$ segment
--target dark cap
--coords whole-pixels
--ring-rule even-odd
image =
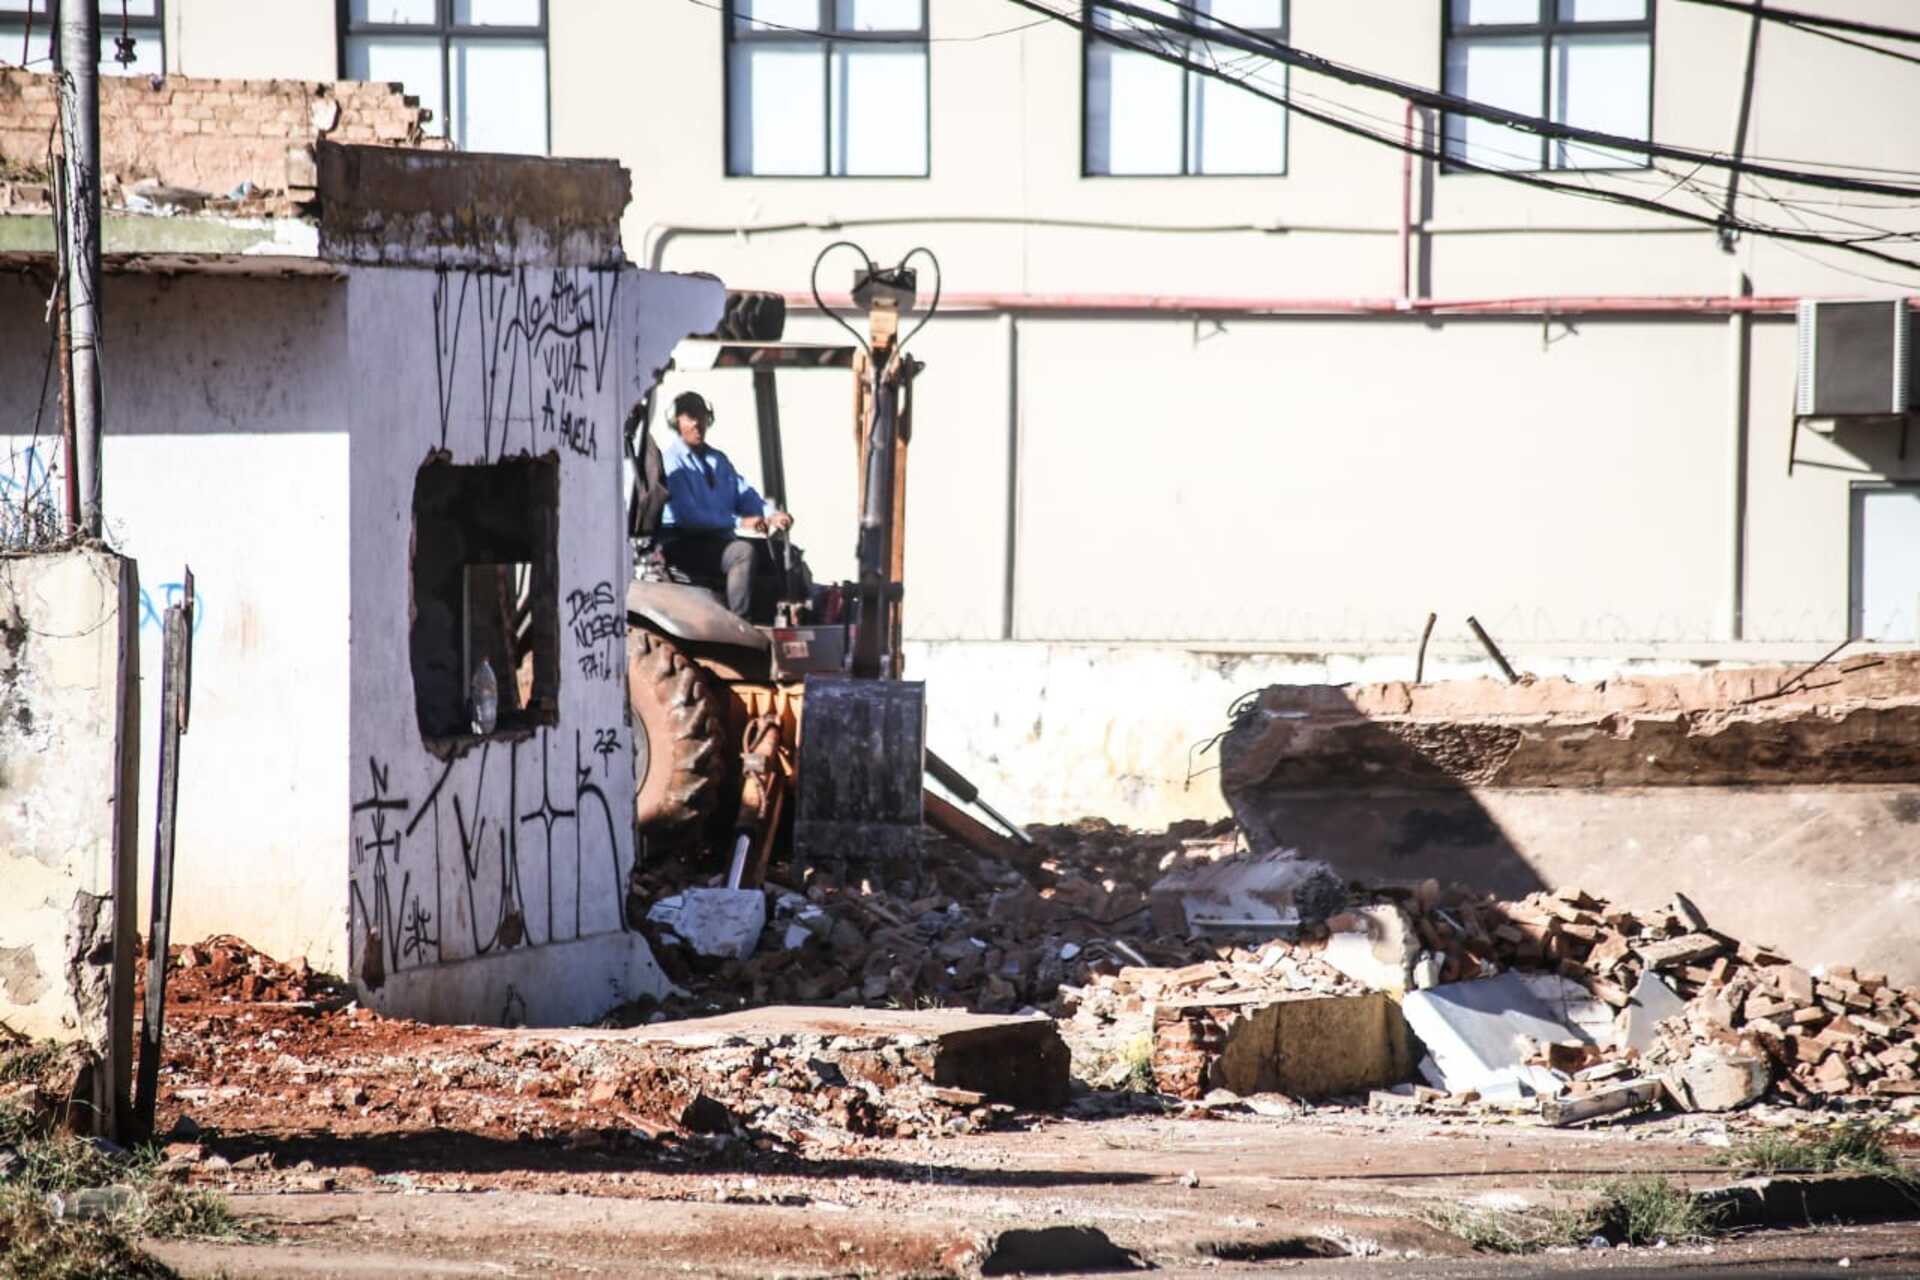
[[[699,393],[690,390],[678,394],[673,403],[673,414],[676,419],[683,415],[704,421],[710,421],[714,416],[711,407]]]

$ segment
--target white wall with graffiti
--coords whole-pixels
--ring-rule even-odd
[[[716,323],[724,298],[718,281],[619,271],[523,269],[510,274],[354,269],[348,319],[353,435],[351,466],[351,723],[348,746],[350,968],[364,1001],[385,1011],[440,1020],[549,1023],[595,1017],[620,1000],[658,989],[662,980],[643,939],[627,929],[622,903],[632,858],[632,758],[625,689],[623,597],[630,571],[620,430],[626,414],[681,337]],[[547,723],[447,740],[428,735],[417,700],[417,644],[409,651],[427,575],[415,502],[423,466],[491,467],[518,459],[550,460],[558,470],[556,517],[557,686]]]
[[[142,656],[140,927],[148,919],[162,616],[190,563],[197,586],[193,715],[183,748],[174,937],[237,933],[268,952],[347,974],[366,956],[367,924],[377,922],[385,979],[374,1003],[447,1019],[540,1021],[592,1016],[653,978],[644,942],[622,928],[621,892],[632,857],[630,739],[625,710],[621,599],[627,574],[620,424],[679,340],[716,322],[724,291],[714,279],[577,270],[488,273],[310,265],[308,275],[109,276],[104,469],[109,541],[140,563]],[[425,750],[416,718],[409,655],[413,484],[429,452],[445,449],[455,465],[550,454],[557,464],[558,691],[553,725],[444,758]],[[55,381],[33,431],[45,355],[44,294],[30,276],[0,274],[0,495],[12,511],[58,506],[65,479]]]

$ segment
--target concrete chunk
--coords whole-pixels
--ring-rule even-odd
[[[1687,1005],[1658,974],[1649,969],[1644,971],[1632,991],[1630,1002],[1625,1011],[1624,1039],[1629,1048],[1643,1054],[1654,1044],[1658,1025],[1667,1018],[1684,1014]]]
[[[1177,869],[1155,883],[1149,898],[1155,929],[1170,935],[1249,930],[1290,933],[1306,922],[1323,920],[1343,908],[1348,898],[1344,882],[1323,862],[1302,859],[1290,850],[1277,849],[1265,855]]]
[[[1279,998],[1264,994],[1162,1004],[1155,1009],[1153,1064],[1156,1082],[1163,1090],[1187,1098],[1202,1098],[1210,1089],[1223,1088],[1243,1096],[1273,1092],[1308,1098],[1360,1093],[1406,1081],[1413,1075],[1411,1037],[1398,1005],[1383,992],[1354,996]]]
[[[1765,1093],[1771,1081],[1771,1069],[1763,1057],[1705,1045],[1668,1070],[1663,1077],[1670,1092],[1689,1110],[1714,1112],[1734,1110],[1755,1101]]]
[[[766,920],[766,896],[758,889],[703,888],[689,890],[657,901],[648,912],[648,919],[685,941],[690,949],[702,956],[745,960],[753,954]]]
[[[1536,1092],[1557,1092],[1558,1079],[1545,1069],[1526,1066],[1524,1059],[1527,1043],[1572,1040],[1593,1043],[1580,1027],[1558,1016],[1534,994],[1520,974],[1510,972],[1497,977],[1449,984],[1409,994],[1401,1004],[1408,1024],[1429,1050],[1439,1079],[1432,1083],[1451,1092],[1477,1091],[1489,1096],[1516,1084]]]

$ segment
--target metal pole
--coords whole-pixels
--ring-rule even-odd
[[[64,305],[69,343],[70,381],[75,454],[68,460],[76,475],[80,502],[79,525],[84,534],[95,539],[102,535],[101,408],[98,356],[101,210],[99,147],[99,18],[97,5],[83,0],[59,7],[59,89],[65,175],[61,227],[66,274]]]
[[[165,610],[161,694],[161,725],[147,976],[134,1106],[136,1129],[146,1136],[153,1132],[159,1071],[163,1048],[163,1022],[175,865],[175,838],[181,739],[188,726],[191,695],[191,652],[195,602],[191,569],[186,570],[183,602]]]
[[[1755,0],[1747,45],[1743,89],[1735,130],[1733,157],[1736,162],[1744,158],[1757,70],[1757,49],[1762,27],[1762,7],[1765,0]],[[1732,224],[1735,215],[1740,169],[1730,168],[1724,204],[1725,223],[1719,230],[1719,241],[1724,252],[1734,253],[1739,234]]]

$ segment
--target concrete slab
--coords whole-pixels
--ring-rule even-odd
[[[1578,1026],[1559,1017],[1535,995],[1519,973],[1508,972],[1497,977],[1449,984],[1409,994],[1401,1005],[1408,1024],[1426,1046],[1445,1083],[1439,1084],[1450,1092],[1495,1090],[1515,1080],[1536,1091],[1547,1082],[1523,1063],[1525,1041],[1592,1040]]]
[[[1399,1006],[1385,993],[1352,996],[1307,996],[1280,1000],[1267,993],[1160,1004],[1155,1011],[1153,1062],[1156,1081],[1163,1090],[1194,1099],[1217,1087],[1243,1095],[1276,1092],[1309,1099],[1364,1092],[1409,1080],[1414,1072],[1411,1038]]]
[[[1240,858],[1176,870],[1155,883],[1150,893],[1151,916],[1159,932],[1181,935],[1221,931],[1264,930],[1279,933],[1295,930],[1306,921],[1323,920],[1346,905],[1345,883],[1324,863],[1300,858],[1288,849],[1276,849],[1260,857]]]
[[[817,1059],[845,1064],[846,1074],[863,1078],[915,1076],[929,1086],[978,1093],[988,1100],[1024,1107],[1049,1108],[1064,1104],[1069,1092],[1069,1053],[1052,1019],[1041,1016],[980,1015],[958,1010],[827,1009],[801,1006],[778,1006],[626,1029],[523,1030],[501,1034],[508,1039],[653,1052],[660,1060],[681,1059],[691,1062],[724,1050],[756,1046],[805,1049]]]
[[[1629,1047],[1643,1054],[1655,1043],[1657,1026],[1667,1018],[1683,1014],[1687,1005],[1655,971],[1649,969],[1644,971],[1630,994],[1630,1002],[1626,1008],[1624,1039]]]

